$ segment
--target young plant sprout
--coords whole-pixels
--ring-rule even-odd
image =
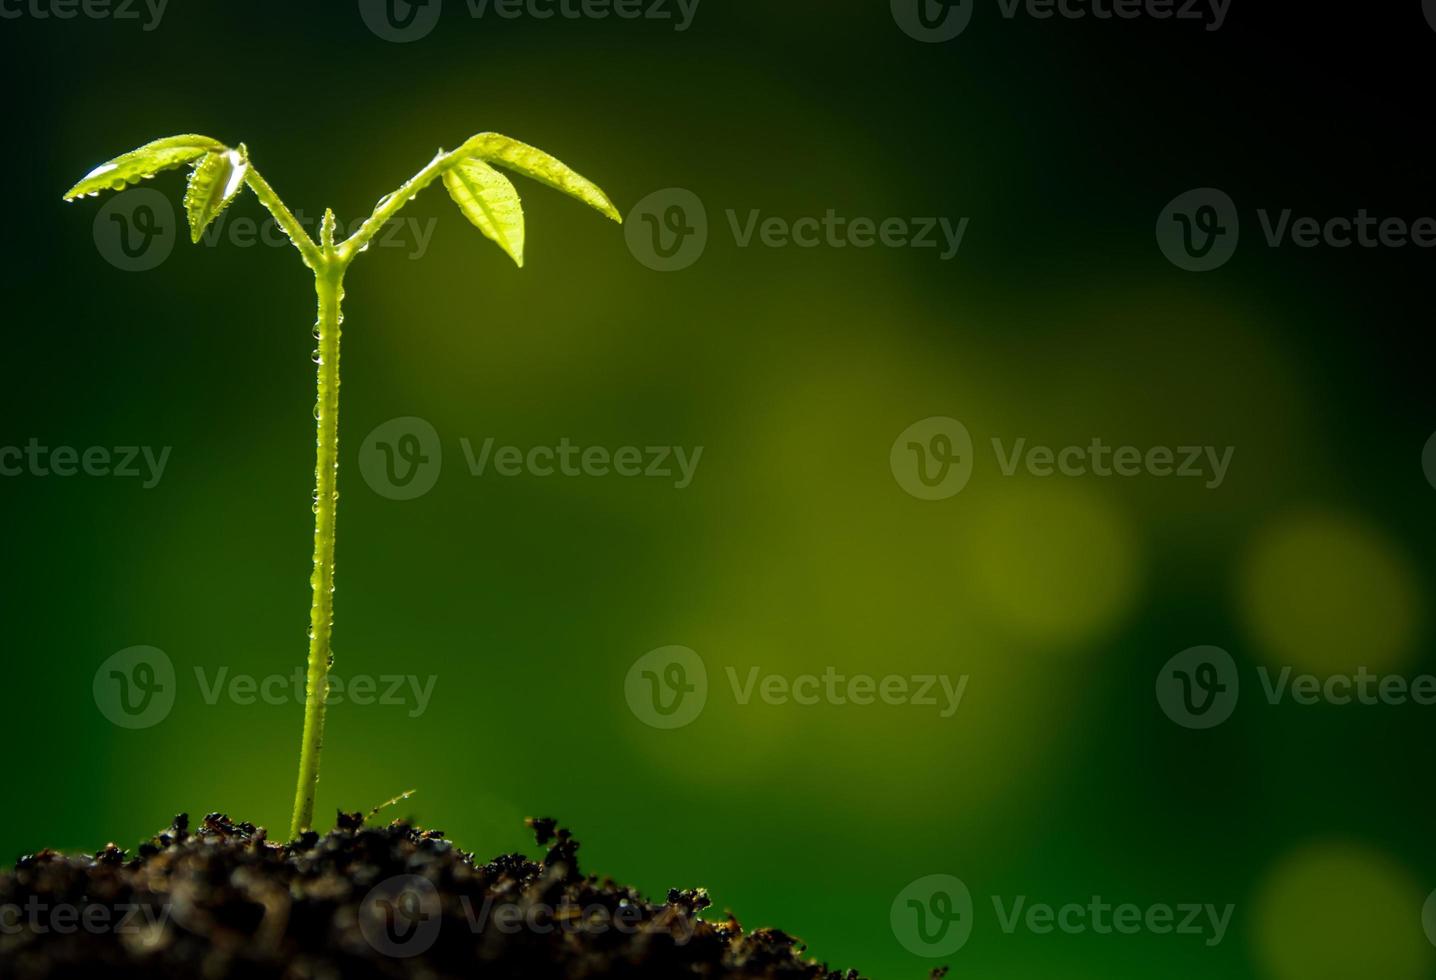
[[[339,371],[344,276],[351,263],[399,210],[438,177],[466,217],[522,267],[524,259],[525,224],[519,195],[509,180],[493,164],[540,181],[586,203],[620,224],[623,218],[600,188],[545,152],[495,133],[480,133],[454,151],[440,153],[414,177],[379,202],[371,216],[345,241],[337,242],[334,212],[326,208],[317,244],[251,163],[244,143],[233,149],[205,136],[183,135],[157,140],[98,166],[64,195],[66,201],[124,188],[170,168],[193,164],[184,203],[194,243],[246,185],[273,216],[313,272],[318,300],[317,341],[317,451],[314,505],[315,525],[305,713],[298,780],[291,832],[294,837],[311,828],[317,787],[331,655],[337,502]]]

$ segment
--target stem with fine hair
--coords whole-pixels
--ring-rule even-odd
[[[251,164],[246,172],[245,181],[259,200],[273,216],[278,224],[299,251],[306,265],[317,273],[323,263],[323,255],[296,218],[263,177]]]
[[[328,690],[328,673],[332,662],[331,639],[332,634],[337,503],[338,433],[343,277],[346,265],[334,254],[333,213],[326,213],[316,283],[318,302],[317,341],[316,461],[314,505],[315,527],[305,711],[300,763],[291,834],[295,838],[312,827]]]

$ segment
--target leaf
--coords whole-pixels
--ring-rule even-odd
[[[249,165],[246,155],[241,151],[224,149],[208,153],[193,170],[184,200],[194,244],[199,242],[203,232],[231,202],[241,187]]]
[[[604,192],[597,186],[552,156],[534,147],[495,133],[485,133],[474,136],[461,147],[461,152],[470,157],[474,157],[494,163],[539,181],[587,204],[621,225],[623,219]]]
[[[450,195],[469,220],[507,253],[521,269],[524,263],[525,225],[521,201],[517,190],[505,176],[476,157],[468,157],[445,172],[442,178]]]
[[[94,169],[64,195],[66,202],[82,196],[95,196],[106,190],[119,190],[142,179],[148,179],[161,171],[184,165],[208,153],[226,150],[225,145],[207,137],[190,134],[170,137],[158,140],[124,154]]]

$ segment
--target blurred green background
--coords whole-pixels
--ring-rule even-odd
[[[690,189],[706,204],[712,235],[701,261],[668,275],[636,262],[621,230],[547,189],[520,180],[529,220],[529,266],[519,272],[433,187],[403,213],[434,228],[421,262],[403,248],[373,248],[347,276],[335,672],[437,676],[429,706],[331,707],[319,810],[366,809],[414,786],[406,811],[483,856],[532,848],[521,817],[553,813],[581,838],[586,867],[650,891],[704,885],[747,926],[780,925],[827,961],[877,977],[921,977],[933,964],[902,947],[888,920],[895,895],[926,874],[959,875],[978,900],[972,941],[948,960],[960,978],[1118,977],[1436,977],[1420,909],[1436,880],[1430,836],[1433,707],[1267,705],[1256,670],[1432,672],[1432,493],[1421,458],[1436,421],[1427,353],[1429,251],[1266,248],[1253,213],[1433,215],[1426,114],[1409,111],[1435,40],[1414,3],[1301,19],[1311,47],[1291,45],[1292,12],[1239,6],[1218,33],[1183,23],[1001,19],[993,3],[951,44],[913,42],[882,2],[704,2],[686,32],[660,21],[472,18],[453,0],[428,38],[394,45],[370,32],[353,3],[204,5],[174,0],[156,29],[110,19],[0,19],[7,110],[4,375],[0,445],[174,447],[162,481],[4,477],[3,639],[7,669],[0,855],[136,843],[183,809],[287,828],[301,720],[299,705],[206,704],[193,671],[287,674],[304,658],[313,471],[312,280],[290,247],[179,244],[156,269],[126,273],[104,259],[92,234],[101,200],[62,205],[59,194],[98,162],[155,137],[190,130],[247,146],[292,209],[354,221],[443,147],[492,129],[546,148],[601,184],[624,211],[660,188]],[[1004,443],[1235,446],[1227,481],[1002,477],[987,445]],[[954,717],[911,706],[737,704],[723,671],[969,674],[970,686]],[[990,896],[1039,902],[1234,903],[1228,937],[1003,934]],[[704,447],[695,481],[469,476],[459,440],[519,445]],[[918,249],[737,248],[725,212],[796,217],[970,217],[956,260]],[[1218,186],[1242,209],[1243,245],[1222,270],[1195,276],[1166,261],[1153,236],[1157,214],[1179,192]],[[946,502],[917,501],[893,479],[888,450],[907,425],[934,415],[962,419],[979,449],[971,484]],[[1161,665],[1199,643],[1231,651],[1244,684],[1232,721],[1205,733],[1173,725],[1153,696]],[[164,649],[179,672],[174,711],[152,729],[122,730],[96,709],[91,680],[107,656],[140,643]],[[698,721],[672,732],[647,727],[628,709],[623,679],[638,656],[675,643],[704,658],[711,692]],[[358,448],[376,426],[406,415],[428,420],[443,441],[443,475],[419,500],[387,500],[361,479]],[[179,206],[180,173],[150,183]],[[265,217],[249,194],[225,218]]]

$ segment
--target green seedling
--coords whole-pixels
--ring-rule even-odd
[[[392,217],[429,184],[440,178],[465,216],[522,268],[526,230],[519,195],[511,182],[494,165],[522,174],[566,193],[621,224],[622,217],[600,188],[545,152],[495,133],[473,136],[455,151],[441,153],[403,186],[381,199],[371,215],[347,241],[336,242],[336,215],[326,208],[317,244],[251,163],[245,144],[232,148],[205,136],[185,135],[157,140],[98,166],[64,195],[67,201],[120,189],[186,163],[192,167],[184,202],[193,241],[198,243],[205,230],[247,185],[273,216],[314,274],[318,305],[315,360],[317,364],[315,524],[305,712],[297,789],[291,832],[294,837],[311,828],[318,780],[333,625],[338,458],[338,420],[343,282],[348,267]]]

